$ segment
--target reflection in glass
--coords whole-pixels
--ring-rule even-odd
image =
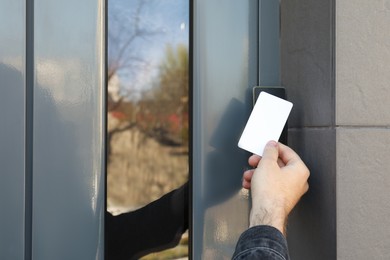
[[[161,221],[162,226],[164,216],[173,219],[171,215],[159,212],[171,210],[166,205],[176,204],[171,209],[174,215],[179,210],[187,210],[188,188],[186,184],[188,176],[188,41],[189,5],[188,1],[126,0],[108,0],[108,55],[107,154],[108,158],[107,179],[107,210],[118,217],[107,217],[109,223],[106,228],[119,229],[117,224],[110,224],[112,219],[122,218],[121,222],[126,224],[129,233],[135,234],[131,231],[132,225],[141,226],[140,220]],[[184,234],[178,247],[156,254],[145,256],[144,259],[172,259],[188,256],[188,235]],[[137,218],[136,223],[131,223],[127,220],[142,212],[146,212],[145,208],[154,214]],[[177,221],[188,226],[187,218]],[[134,212],[124,221],[125,212]],[[165,241],[159,230],[155,234]],[[175,215],[186,218],[188,213]],[[165,245],[154,246],[163,248],[170,247]],[[150,224],[147,229],[150,230],[154,225]],[[175,228],[181,231],[181,226]],[[120,236],[126,236],[123,231]],[[155,229],[160,229],[158,224]],[[170,193],[160,199],[164,195]]]

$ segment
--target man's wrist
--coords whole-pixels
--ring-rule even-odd
[[[287,217],[283,209],[279,209],[275,208],[274,209],[260,208],[253,207],[250,214],[250,218],[249,221],[250,227],[262,225],[266,225],[275,227],[276,228],[285,236],[286,236],[286,229]]]

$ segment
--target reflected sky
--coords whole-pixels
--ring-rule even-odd
[[[140,12],[139,19],[140,28],[153,32],[153,34],[138,38],[131,46],[132,55],[145,61],[146,65],[139,68],[131,68],[134,72],[124,71],[118,72],[121,82],[121,88],[136,90],[141,91],[150,88],[153,78],[157,75],[159,63],[164,56],[166,45],[170,44],[175,47],[179,42],[188,46],[189,28],[188,24],[189,20],[189,1],[165,0],[109,0],[108,3],[108,56],[113,54],[112,48],[116,47],[113,41],[119,35],[127,32],[123,29],[118,32],[117,21],[122,21],[129,24],[122,24],[123,28],[129,27],[131,32],[131,23],[134,23],[134,16],[141,1],[144,5]]]

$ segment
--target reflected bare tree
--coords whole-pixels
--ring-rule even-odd
[[[109,14],[108,46],[108,70],[107,77],[109,84],[115,75],[122,74],[135,74],[139,72],[139,70],[144,68],[149,64],[140,56],[138,48],[140,46],[139,41],[146,40],[150,40],[154,36],[163,32],[160,28],[155,28],[146,22],[144,18],[145,5],[147,4],[148,0],[138,0],[136,6],[135,10],[131,11],[127,10],[112,10]]]
[[[154,28],[145,21],[144,14],[148,0],[138,0],[135,5],[136,7],[132,10],[125,10],[116,8],[112,4],[108,14],[109,18],[108,41],[108,59],[107,78],[108,86],[118,84],[123,84],[118,80],[119,76],[130,78],[149,66],[149,62],[142,57],[139,51],[139,47],[142,41],[150,40],[155,36],[162,33],[162,29]],[[112,124],[108,129],[107,137],[108,149],[108,158],[112,150],[111,147],[111,142],[113,135],[130,129],[136,126],[135,120],[137,109],[132,102],[129,104],[123,104],[126,98],[130,98],[135,94],[133,86],[126,86],[126,91],[117,88],[122,94],[114,96],[109,90],[107,108],[109,113],[116,110],[127,110],[132,116],[123,120],[118,124]]]
[[[183,139],[188,140],[188,50],[183,46],[174,47],[168,46],[164,57],[158,65],[147,60],[145,53],[150,50],[148,42],[157,40],[164,32],[154,17],[150,17],[150,12],[158,1],[148,0],[124,0],[132,8],[116,8],[113,0],[109,9],[108,52],[108,66],[107,77],[109,86],[115,86],[116,91],[108,92],[108,110],[107,149],[108,153],[107,198],[107,206],[111,206],[112,212],[128,212],[116,217],[106,216],[107,235],[109,244],[107,252],[111,255],[126,253],[130,260],[136,252],[144,254],[173,246],[178,242],[182,233],[188,228],[188,186],[184,185],[176,191],[171,190],[182,185],[188,178],[188,157],[182,153],[178,153],[184,145]],[[140,90],[132,81],[149,70],[156,72],[157,67],[159,73],[154,76],[148,90]],[[158,215],[158,221],[154,220]]]
[[[109,13],[108,46],[108,57],[107,80],[109,85],[119,76],[131,78],[142,70],[146,68],[150,65],[148,61],[143,58],[140,50],[142,47],[142,41],[152,40],[154,36],[164,33],[162,29],[157,27],[152,24],[144,17],[144,13],[148,6],[148,1],[144,0],[138,0],[136,2],[134,10],[116,10],[114,6]],[[127,91],[118,99],[108,96],[111,102],[109,105],[109,110],[112,110],[119,106],[123,99],[132,95],[132,86],[126,86]]]

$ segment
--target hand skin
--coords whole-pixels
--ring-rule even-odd
[[[307,191],[309,187],[307,180],[308,180],[310,173],[307,167],[297,154],[289,147],[271,140],[267,144],[261,157],[257,155],[252,155],[248,161],[251,166],[257,168],[246,171],[243,175],[243,182],[242,186],[247,189],[251,189],[252,199],[252,208],[250,216],[250,227],[258,225],[269,225],[279,229],[286,237],[286,231],[285,229],[288,215],[301,198]]]

